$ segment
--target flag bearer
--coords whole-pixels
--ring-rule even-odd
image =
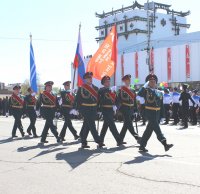
[[[27,91],[29,93],[25,98],[25,102],[26,112],[30,120],[30,124],[27,130],[27,133],[30,135],[32,135],[33,132],[33,137],[37,138],[38,137],[36,133],[36,129],[35,125],[37,116],[36,113],[36,103],[37,101],[35,97],[35,94],[31,87],[29,87]],[[32,129],[32,134],[31,132]]]
[[[91,72],[86,72],[83,77],[85,80],[85,84],[82,85],[78,90],[75,101],[76,105],[76,107],[80,112],[84,118],[84,121],[81,133],[81,136],[82,148],[90,148],[87,143],[87,138],[89,131],[90,131],[95,141],[99,146],[100,148],[104,146],[104,145],[101,140],[96,129],[95,120],[97,114],[98,96],[98,88],[92,84],[92,79],[93,73]]]

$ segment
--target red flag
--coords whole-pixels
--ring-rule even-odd
[[[116,26],[113,26],[111,31],[102,44],[95,54],[90,60],[87,67],[87,71],[89,71],[93,72],[93,77],[99,80],[101,80],[102,77],[106,75],[108,76],[112,76],[116,71],[117,59],[117,53],[118,55],[117,48],[117,35]]]
[[[150,52],[150,72],[153,73],[154,73],[154,49],[152,48]]]
[[[189,45],[186,45],[186,78],[190,78],[190,49]]]
[[[138,78],[138,53],[136,51],[135,56],[135,78]]]
[[[171,48],[168,48],[167,51],[167,67],[168,77],[168,81],[172,80],[171,79]]]

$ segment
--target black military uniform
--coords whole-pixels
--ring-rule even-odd
[[[25,134],[25,132],[24,134],[23,127],[21,122],[21,118],[24,113],[24,96],[20,95],[21,94],[17,95],[13,92],[13,93],[9,100],[9,110],[10,112],[13,116],[15,120],[12,132],[12,138],[17,137],[16,134],[17,127],[19,129],[22,136],[23,138]],[[13,87],[13,90],[20,90],[21,88],[21,86],[17,85]]]
[[[87,138],[89,131],[90,131],[96,143],[98,143],[100,148],[101,147],[105,145],[101,142],[101,141],[97,131],[96,129],[95,120],[97,114],[98,96],[98,88],[92,84],[91,85],[85,84],[83,84],[78,90],[75,100],[75,105],[77,110],[78,109],[84,118],[84,121],[81,133],[80,134],[81,136],[82,148],[89,148],[89,146],[87,144]],[[84,79],[89,79],[93,76],[92,72],[88,72],[84,74]]]
[[[70,111],[72,110],[74,103],[74,98],[75,98],[74,94],[70,93],[72,92],[68,90],[65,90],[61,91],[61,97],[62,101],[61,108],[61,112],[65,119],[65,121],[62,129],[60,135],[59,135],[62,141],[65,141],[64,137],[65,137],[67,126],[73,135],[75,139],[75,140],[79,138],[78,134],[77,136],[77,132],[74,128],[71,121],[70,115]],[[65,85],[69,85],[72,83],[69,81],[63,83],[64,87]]]
[[[115,107],[117,98],[116,97],[116,93],[112,92],[111,91],[109,87],[104,87],[99,90],[99,103],[100,111],[102,112],[104,121],[102,129],[100,135],[101,141],[104,142],[104,139],[108,128],[109,126],[110,130],[114,137],[116,141],[118,146],[122,144],[120,138],[119,134],[116,127],[114,120],[114,114],[113,107],[114,105]],[[101,84],[104,85],[104,83],[106,80],[110,80],[110,77],[108,76],[104,76],[101,81]]]
[[[120,108],[119,109],[120,111],[123,115],[124,122],[120,135],[121,142],[123,142],[124,138],[126,134],[127,130],[131,131],[130,132],[137,141],[140,139],[137,133],[135,132],[132,121],[133,119],[133,115],[137,110],[136,96],[135,91],[130,88],[126,87],[127,86],[122,86],[118,94],[118,103]],[[122,81],[124,81],[128,79],[131,79],[131,75],[125,75],[122,79]]]
[[[151,86],[147,86],[149,84],[148,83],[144,84],[147,85],[144,87],[143,87],[139,90],[138,95],[145,98],[145,117],[147,118],[148,122],[148,124],[144,133],[141,139],[140,143],[140,147],[139,151],[143,152],[147,152],[148,150],[145,148],[149,139],[151,136],[153,131],[156,133],[157,137],[158,140],[164,145],[165,151],[167,151],[174,145],[170,144],[167,144],[166,138],[163,135],[159,125],[159,121],[162,116],[163,119],[164,113],[163,100],[163,96],[162,92],[156,89],[152,88],[149,87]],[[146,77],[146,82],[151,81],[153,80],[157,82],[158,80],[156,75],[151,74]]]
[[[188,85],[184,84],[181,86],[183,87],[183,91],[180,96],[179,100],[182,101],[182,121],[184,125],[182,128],[179,129],[184,129],[188,128],[188,124],[189,110],[189,101],[190,99],[194,106],[195,104],[195,103],[191,96],[187,91],[187,86]]]
[[[32,95],[32,89],[30,88],[29,87],[27,91],[31,94],[25,96],[25,102],[26,112],[30,120],[30,124],[27,130],[27,133],[30,135],[32,135],[33,132],[33,135],[35,138],[38,137],[36,133],[36,129],[35,125],[37,117],[35,109],[36,107],[36,103],[37,101],[34,95]],[[32,130],[32,134],[31,131],[31,129]]]
[[[39,110],[39,108],[42,112],[42,116],[43,115],[46,121],[45,124],[41,137],[41,143],[48,143],[48,141],[46,141],[46,138],[48,133],[49,127],[51,131],[56,138],[58,143],[59,141],[60,143],[60,139],[58,136],[57,127],[53,124],[53,120],[55,116],[55,112],[56,112],[59,106],[58,104],[57,97],[56,95],[51,92],[46,91],[46,87],[54,85],[52,81],[49,81],[45,83],[45,91],[42,91],[44,92],[40,94],[37,104],[37,108],[35,109]]]

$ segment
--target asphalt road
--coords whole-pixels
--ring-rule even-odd
[[[39,139],[34,139],[27,136],[23,139],[19,138],[15,140],[10,139],[13,122],[13,117],[5,118],[0,116],[0,194],[134,194],[194,194],[200,193],[200,127],[190,127],[186,130],[178,130],[177,127],[169,126],[162,126],[163,132],[167,138],[169,143],[174,143],[175,145],[170,151],[166,153],[154,134],[148,144],[149,153],[144,154],[138,153],[138,146],[135,140],[128,132],[125,138],[127,145],[118,149],[110,132],[107,133],[105,141],[107,148],[103,149],[98,149],[91,136],[89,136],[89,144],[91,148],[87,150],[80,149],[80,142],[73,140],[73,136],[67,131],[66,138],[67,142],[63,144],[57,144],[50,131],[48,139],[49,143],[44,146],[38,145]],[[37,129],[39,135],[44,125],[44,120],[37,120]],[[80,131],[82,121],[73,121],[75,128]],[[25,130],[30,120],[24,118],[23,123]],[[143,133],[144,127],[139,127],[139,135]],[[58,122],[58,129],[61,129],[63,122]],[[122,123],[117,123],[118,130],[121,129]]]

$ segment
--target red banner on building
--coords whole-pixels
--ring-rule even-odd
[[[172,80],[171,79],[171,48],[168,48],[167,51],[167,69],[168,77],[168,81]]]
[[[190,78],[190,49],[189,45],[186,45],[186,78]]]
[[[138,78],[138,53],[136,51],[135,56],[135,78]]]
[[[154,73],[154,49],[152,48],[150,52],[150,72],[153,73]]]

